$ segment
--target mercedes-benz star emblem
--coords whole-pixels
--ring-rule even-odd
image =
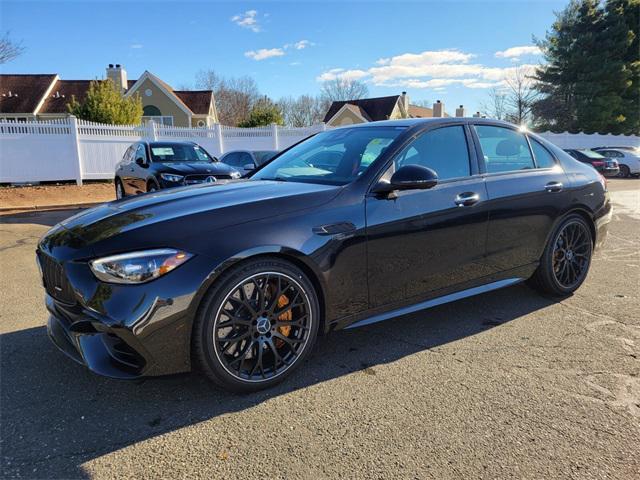
[[[215,176],[208,176],[205,181],[207,183],[215,183],[217,180]]]

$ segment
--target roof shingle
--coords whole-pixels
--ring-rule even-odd
[[[34,113],[38,105],[55,79],[56,74],[0,74],[0,113],[7,114]]]
[[[370,98],[365,99],[341,101],[333,101],[325,116],[323,121],[327,122],[346,104],[355,106],[364,111],[371,121],[388,120],[400,97],[400,95],[394,95],[394,96]]]

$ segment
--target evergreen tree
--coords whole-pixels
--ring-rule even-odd
[[[142,101],[138,96],[125,98],[111,80],[107,79],[102,81],[95,81],[91,82],[86,98],[80,103],[74,96],[67,106],[70,113],[81,119],[101,123],[117,125],[121,125],[140,124],[143,111]]]
[[[534,104],[534,114],[540,127],[560,130],[611,133],[631,133],[638,130],[639,89],[637,79],[639,69],[637,39],[638,0],[607,0],[603,8],[598,0],[572,0],[568,6],[559,14],[546,38],[538,43],[544,52],[548,63],[537,70],[538,89],[544,96]],[[637,46],[633,50],[634,40]]]
[[[267,96],[257,101],[251,111],[247,120],[239,124],[240,127],[249,127],[266,126],[274,123],[280,125],[284,124],[282,112],[278,106],[272,102]]]

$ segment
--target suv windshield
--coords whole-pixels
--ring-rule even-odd
[[[273,180],[328,184],[333,185],[344,185],[352,181],[362,174],[398,136],[407,127],[360,127],[335,130],[318,134],[288,150],[252,176],[251,180]]]
[[[213,162],[216,160],[208,154],[203,148],[197,145],[184,144],[168,143],[164,144],[160,143],[155,143],[150,145],[151,155],[153,162]]]

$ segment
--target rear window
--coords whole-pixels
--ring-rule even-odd
[[[582,149],[577,151],[581,152],[580,153],[589,158],[594,159],[604,159],[604,156],[599,153],[586,149]]]

